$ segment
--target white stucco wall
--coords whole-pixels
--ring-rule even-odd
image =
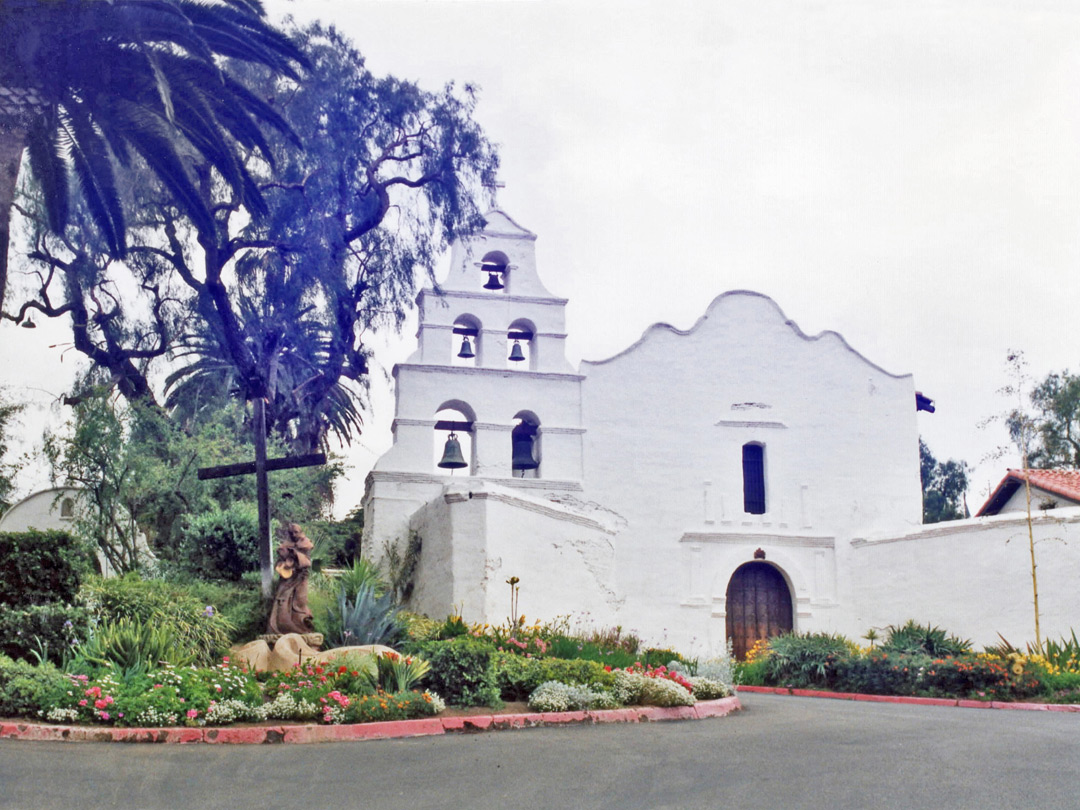
[[[628,527],[617,537],[619,588],[627,600],[620,620],[651,637],[661,636],[678,643],[715,643],[723,638],[724,602],[729,575],[761,547],[793,585],[797,630],[846,629],[847,620],[836,608],[852,598],[845,539],[867,531],[902,530],[918,525],[921,517],[914,387],[911,377],[888,374],[855,352],[835,333],[806,337],[767,296],[737,291],[717,298],[694,328],[684,333],[662,324],[650,328],[636,345],[608,361],[582,363],[586,496],[624,516]],[[743,511],[742,446],[752,441],[765,446],[766,514],[753,516]]]
[[[1075,501],[1054,493],[1049,492],[1036,486],[1031,486],[1031,508],[1033,515],[1042,514],[1043,510],[1040,506],[1045,503],[1056,504],[1051,508],[1055,510],[1080,505]],[[1025,488],[1022,484],[998,511],[998,514],[1020,512],[1027,514],[1027,496]]]
[[[852,573],[855,585],[853,607],[856,638],[871,627],[881,628],[911,620],[938,625],[958,636],[971,639],[977,646],[999,643],[998,632],[1018,647],[1035,640],[1031,565],[1026,516],[1013,513],[931,525],[907,534],[853,541]],[[1080,625],[1080,508],[1071,508],[1033,517],[1042,633],[1044,637],[1061,638]]]
[[[31,529],[72,531],[78,502],[78,490],[70,488],[57,487],[33,493],[15,504],[0,516],[0,532],[22,532]],[[62,504],[65,499],[71,499],[72,513],[69,517],[61,517]]]
[[[613,538],[619,525],[617,518],[568,496],[560,503],[519,490],[479,481],[453,483],[415,513],[409,527],[423,540],[414,593],[409,607],[436,616],[446,615],[451,607],[470,620],[502,623],[510,616],[510,577],[519,577],[519,613],[532,619],[551,620],[568,613],[588,614],[601,624],[613,624],[621,600],[615,590]]]

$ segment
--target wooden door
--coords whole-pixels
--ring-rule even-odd
[[[763,562],[752,562],[743,565],[734,573],[728,585],[726,603],[726,630],[728,639],[732,640],[735,658],[742,660],[756,641],[791,631],[793,627],[793,615],[790,591],[782,574],[775,567]]]

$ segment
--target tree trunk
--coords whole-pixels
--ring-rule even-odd
[[[23,129],[0,126],[0,309],[2,311],[8,272],[8,252],[10,240],[10,220],[22,155],[26,142],[26,133]]]

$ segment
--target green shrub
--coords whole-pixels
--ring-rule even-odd
[[[596,662],[602,665],[609,665],[613,668],[625,668],[642,659],[636,654],[619,647],[606,648],[596,643],[573,637],[555,637],[551,642],[547,654],[553,658],[568,659],[582,659]]]
[[[262,599],[259,571],[246,574],[237,582],[199,580],[194,578],[169,582],[173,587],[184,592],[202,606],[204,614],[207,606],[213,607],[214,613],[220,615],[226,624],[230,626],[229,637],[232,642],[247,642],[266,632],[270,603]]]
[[[79,589],[81,580],[93,570],[93,558],[84,542],[67,532],[30,530],[23,532],[0,532],[0,571],[18,572],[18,576],[8,576],[0,593],[0,603],[17,608],[55,602],[67,603],[73,601]]]
[[[1055,674],[1048,674],[1044,676],[1043,681],[1044,690],[1048,697],[1055,703],[1080,703],[1080,672],[1061,671]]]
[[[207,665],[215,663],[219,657],[229,646],[233,626],[211,605],[207,605],[182,586],[159,580],[141,580],[137,575],[129,574],[121,578],[103,579],[94,577],[86,583],[80,593],[80,598],[102,623],[109,624],[126,619],[168,627],[174,634],[181,650],[193,654],[196,663]]]
[[[110,623],[104,623],[95,628],[90,638],[78,648],[76,666],[81,669],[84,662],[91,669],[113,666],[120,672],[147,671],[157,668],[161,664],[182,665],[191,664],[195,657],[192,651],[180,644],[176,633],[170,625],[136,619],[123,618]]]
[[[239,502],[223,510],[217,510],[194,516],[183,530],[179,557],[183,569],[197,577],[212,580],[238,581],[245,572],[256,570],[259,566],[258,517],[255,505]]]
[[[817,633],[798,634],[790,633],[771,638],[769,644],[771,654],[765,658],[764,672],[766,681],[771,683],[802,688],[828,686],[832,680],[833,669],[838,661],[849,656],[853,650],[853,645],[843,636],[833,634]]]
[[[935,626],[917,624],[914,620],[908,620],[903,626],[889,625],[888,634],[880,648],[888,652],[904,654],[924,654],[934,658],[961,655],[971,652],[971,642],[950,635],[944,630]]]
[[[67,688],[68,680],[60,670],[48,663],[36,666],[24,661],[15,661],[0,654],[0,717],[19,717],[32,718],[38,716],[38,711],[48,707],[51,697],[59,690]]]
[[[735,662],[733,668],[733,683],[740,685],[765,686],[768,666],[768,657],[763,657],[751,662]]]
[[[91,614],[85,607],[53,603],[41,605],[34,605],[20,609],[0,609],[0,654],[28,660],[36,660],[38,656],[58,664],[62,663],[65,656],[71,653],[73,644],[86,638]]]
[[[614,674],[605,670],[600,663],[585,659],[570,660],[551,658],[538,659],[525,657],[503,652],[496,652],[493,657],[496,684],[504,701],[523,701],[543,683],[549,681],[556,681],[566,684],[586,685],[601,688],[610,688],[614,683]]]
[[[902,654],[876,649],[865,655],[845,657],[837,661],[833,674],[833,687],[841,691],[858,693],[908,696],[917,694],[924,687],[922,676],[932,659],[922,654],[912,655]]]
[[[494,647],[488,643],[469,636],[464,636],[444,641],[428,642],[420,646],[423,657],[427,659],[430,665],[427,682],[434,691],[449,703],[464,706],[474,706],[483,705],[496,707],[501,704],[493,663]]]

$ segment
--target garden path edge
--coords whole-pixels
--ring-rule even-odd
[[[506,714],[486,714],[339,725],[304,724],[282,724],[273,726],[217,727],[133,728],[41,724],[30,722],[0,722],[0,739],[66,742],[88,742],[241,744],[308,743],[441,735],[449,732],[464,733],[578,723],[623,723],[702,719],[725,716],[743,708],[736,696],[708,701],[701,701],[692,706],[672,707],[637,706],[611,710]]]
[[[754,693],[868,702],[876,702],[968,708],[1008,710],[1070,712],[1080,713],[1080,704],[1053,704],[995,701],[985,701],[951,698],[941,698],[866,694],[804,689],[789,687],[751,686],[741,685],[736,688],[737,692]]]

